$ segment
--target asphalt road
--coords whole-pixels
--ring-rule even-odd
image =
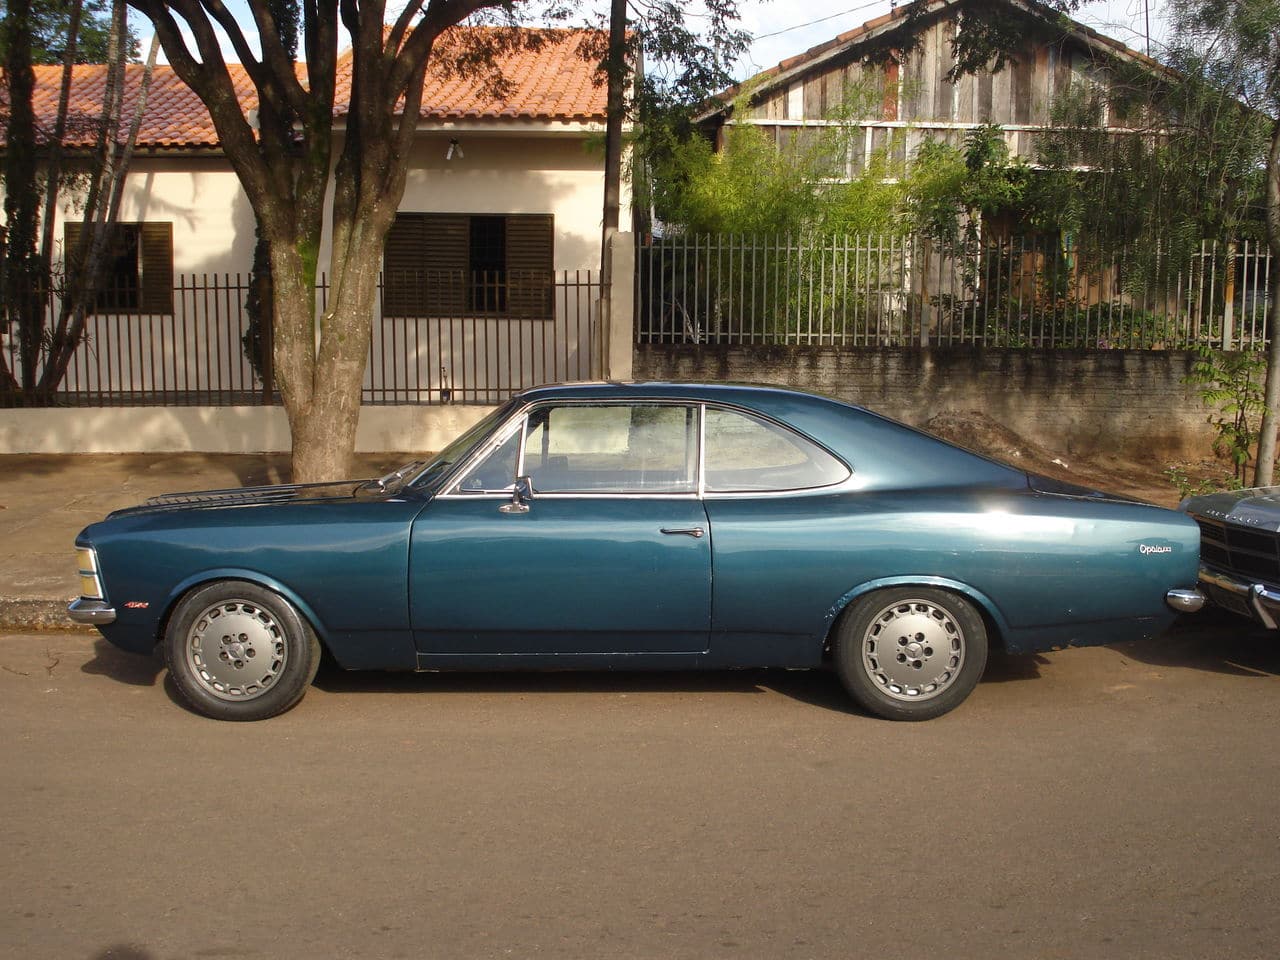
[[[1158,641],[1024,658],[997,656],[971,699],[952,715],[924,724],[891,724],[855,712],[830,674],[785,672],[691,675],[364,676],[325,671],[297,710],[270,722],[241,725],[202,720],[177,706],[158,663],[116,651],[88,634],[0,636],[0,955],[27,960],[344,957],[823,958],[1276,958],[1280,946],[1280,639],[1208,618]]]

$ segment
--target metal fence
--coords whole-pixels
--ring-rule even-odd
[[[381,287],[362,392],[365,404],[497,403],[524,388],[541,383],[602,377],[599,277],[592,271],[561,271],[544,281],[546,309],[502,312],[489,309],[493,298],[482,298],[478,308],[424,316],[385,316]],[[87,319],[85,332],[55,393],[39,398],[0,389],[0,406],[31,405],[74,406],[271,404],[279,400],[272,377],[269,331],[260,337],[245,306],[251,287],[247,275],[178,276],[171,313],[96,313]],[[17,330],[0,331],[0,357],[20,384],[23,372]],[[466,278],[466,294],[492,289],[498,281],[489,277]],[[329,286],[322,276],[317,289],[317,307],[324,310]],[[48,304],[49,317],[56,317],[56,300]]]
[[[695,343],[870,346],[983,346],[1025,348],[1173,349],[1203,344],[1222,349],[1255,349],[1266,343],[1265,313],[1271,262],[1264,243],[1206,241],[1190,257],[1161,256],[1158,244],[1145,251],[1123,251],[1105,258],[1086,256],[1055,239],[1025,238],[942,244],[917,236],[811,237],[807,238],[714,235],[663,238],[637,251],[637,340],[642,343]]]

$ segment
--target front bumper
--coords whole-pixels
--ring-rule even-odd
[[[80,597],[71,603],[67,609],[68,616],[75,622],[97,626],[112,624],[116,619],[116,610],[103,600]]]
[[[1240,579],[1234,575],[1202,566],[1199,575],[1200,582],[1208,588],[1209,598],[1225,608],[1244,615],[1250,615],[1269,629],[1276,630],[1280,625],[1280,590],[1261,583],[1256,583]]]

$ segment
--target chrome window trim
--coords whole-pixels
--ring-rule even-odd
[[[535,492],[534,501],[558,499],[562,500],[573,499],[633,499],[696,500],[700,499],[696,492],[676,493],[561,492]],[[506,502],[511,500],[511,496],[507,494],[484,493],[471,495],[461,494],[440,495],[435,499],[462,501],[474,501],[489,500]]]
[[[790,488],[775,488],[753,491],[707,491],[705,487],[705,459],[700,465],[700,495],[705,499],[754,499],[762,497],[792,496],[844,492],[842,488],[857,489],[855,470],[848,462],[825,445],[790,425],[757,411],[731,404],[711,403],[710,407],[732,412],[773,426],[814,446],[846,469],[847,476],[831,484]],[[703,438],[705,441],[705,414],[708,404],[703,403]]]
[[[550,398],[522,404],[476,450],[452,466],[452,475],[434,498],[453,500],[510,500],[508,492],[462,493],[456,487],[471,468],[505,441],[517,424],[523,425],[534,411],[549,406],[679,406],[698,410],[696,476],[695,490],[688,492],[645,493],[618,491],[536,493],[536,498],[655,499],[688,499],[721,500],[833,495],[858,490],[857,472],[849,462],[826,445],[798,429],[756,409],[728,402],[669,397],[635,397],[631,398]],[[705,491],[706,415],[708,408],[735,412],[774,426],[814,445],[845,467],[849,475],[839,482],[822,486],[750,491]],[[517,476],[524,475],[527,437],[522,425]]]
[[[511,432],[519,428],[527,416],[527,408],[521,408],[509,419],[501,425],[463,461],[463,465],[436,498],[452,498],[455,494],[462,499],[475,499],[497,495],[510,500],[509,492],[486,492],[475,494],[464,494],[459,489],[459,485],[472,468],[478,465],[509,439]],[[517,463],[518,468],[522,466],[523,448],[523,436]]]
[[[526,419],[541,408],[575,406],[599,407],[674,406],[693,410],[698,419],[694,431],[698,449],[695,460],[698,475],[694,477],[691,490],[647,493],[627,490],[593,492],[583,491],[534,492],[537,499],[552,497],[567,498],[589,497],[598,498],[666,498],[685,499],[698,497],[701,478],[701,441],[700,430],[702,418],[699,401],[668,398],[657,398],[615,399],[604,400],[593,399],[573,400],[543,400],[530,405],[525,411]],[[521,437],[517,476],[525,476],[526,443],[528,438],[526,430]]]

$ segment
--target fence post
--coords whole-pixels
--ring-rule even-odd
[[[1227,351],[1232,350],[1235,293],[1236,279],[1236,244],[1233,240],[1227,243],[1227,256],[1224,273],[1224,303],[1222,335],[1223,339],[1222,350]]]
[[[635,273],[636,259],[635,234],[630,232],[617,232],[611,236],[607,253],[609,268],[605,303],[606,311],[602,319],[602,355],[605,379],[623,381],[632,379],[635,333]]]

